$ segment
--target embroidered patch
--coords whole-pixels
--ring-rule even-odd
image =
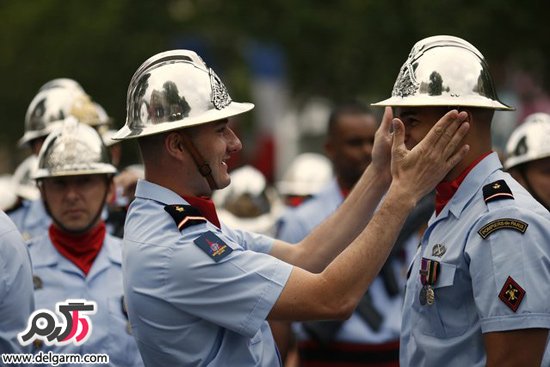
[[[432,249],[432,256],[438,257],[442,257],[446,252],[446,248],[445,245],[441,244],[435,244]]]
[[[500,292],[499,297],[512,311],[516,312],[526,293],[524,289],[516,282],[515,282],[511,276],[509,276]]]
[[[200,248],[215,261],[218,262],[225,257],[231,253],[234,250],[226,244],[217,236],[213,232],[209,231],[197,238],[194,242]]]
[[[165,211],[169,213],[176,222],[177,226],[180,231],[190,226],[199,224],[204,223],[208,220],[195,208],[191,206],[187,205],[166,205],[164,208]]]
[[[504,180],[498,180],[483,187],[483,192],[484,200],[486,203],[499,200],[514,199],[513,195],[510,189]]]
[[[478,234],[484,239],[485,239],[492,233],[499,230],[504,229],[512,229],[524,234],[528,226],[528,224],[520,220],[512,218],[502,218],[490,222],[478,230]]]

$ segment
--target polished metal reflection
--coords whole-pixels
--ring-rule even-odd
[[[49,88],[40,92],[34,97],[29,106],[25,118],[25,134],[20,140],[20,144],[24,144],[34,139],[46,136],[58,126],[66,117],[73,116],[81,122],[91,125],[97,125],[100,121],[100,117],[93,102],[89,96],[82,91],[74,88]]]
[[[84,92],[84,91],[81,85],[76,81],[72,79],[68,78],[56,78],[45,83],[39,90],[40,91],[41,91],[54,88],[60,88],[73,89]]]
[[[38,160],[38,167],[35,178],[40,178],[79,175],[94,174],[107,174],[116,172],[116,168],[112,165],[108,151],[104,144],[98,132],[90,126],[80,123],[74,117],[69,117],[63,123],[63,127],[51,133],[46,140],[40,152]]]
[[[450,36],[436,36],[427,38],[416,43],[402,67],[393,88],[392,97],[373,105],[394,106],[464,106],[481,107],[500,110],[507,110],[514,109],[499,101],[488,66],[483,56],[473,45],[459,38]]]
[[[208,67],[195,52],[187,50],[174,50],[161,53],[152,57],[143,63],[133,76],[128,89],[127,100],[127,118],[125,126],[114,135],[113,139],[118,140],[133,138],[223,119],[245,112],[253,108],[253,104],[233,102],[224,84],[214,71]]]

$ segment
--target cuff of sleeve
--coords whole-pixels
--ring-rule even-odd
[[[279,297],[287,282],[293,267],[289,264],[279,260],[273,263],[273,272],[268,286],[265,287],[263,292],[259,297],[258,301],[252,311],[241,326],[241,333],[250,337],[254,336],[260,328],[263,322],[267,321],[267,317],[273,306]]]
[[[550,329],[550,314],[530,313],[532,314],[522,314],[510,316],[494,317],[481,320],[481,327],[482,333],[517,330],[535,328],[543,328]]]

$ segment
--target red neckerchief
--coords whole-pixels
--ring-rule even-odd
[[[54,246],[59,252],[62,255],[73,263],[87,275],[103,244],[106,231],[105,224],[102,220],[98,225],[87,232],[83,234],[71,234],[64,232],[60,229],[52,224],[49,228],[49,236]]]
[[[437,216],[445,206],[450,200],[456,192],[463,181],[467,175],[481,160],[493,152],[489,151],[478,158],[467,167],[457,178],[452,181],[443,181],[439,183],[436,187],[436,202],[435,206],[436,212]]]
[[[218,218],[215,206],[212,200],[208,198],[204,197],[194,197],[182,196],[190,205],[199,210],[202,215],[210,222],[215,225],[219,228],[221,228],[220,222]]]

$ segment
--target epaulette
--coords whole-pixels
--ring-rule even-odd
[[[187,205],[165,205],[164,210],[172,216],[176,223],[178,228],[180,231],[190,226],[199,224],[204,223],[208,220],[201,214],[199,210],[191,206]]]
[[[504,180],[499,180],[484,186],[483,191],[484,201],[487,203],[494,201],[500,200],[511,199],[515,199],[510,189]]]

